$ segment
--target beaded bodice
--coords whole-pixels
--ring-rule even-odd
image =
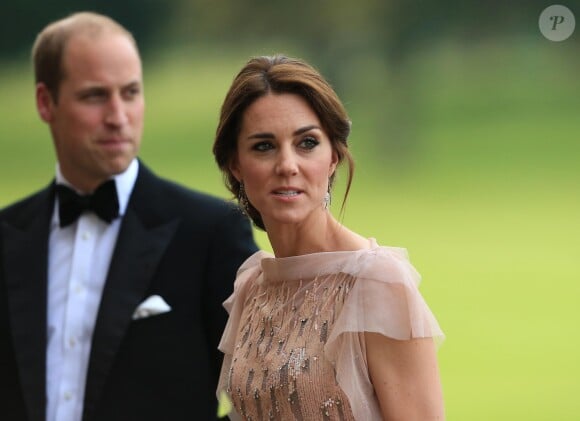
[[[348,275],[338,276],[334,275],[288,281],[268,278],[268,271],[255,286],[256,292],[250,293],[241,318],[240,329],[228,378],[228,391],[239,414],[246,420],[353,420],[347,398],[336,382],[334,366],[324,357],[324,346],[328,337],[328,333],[352,286],[354,278]]]

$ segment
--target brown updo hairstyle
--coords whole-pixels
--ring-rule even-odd
[[[337,153],[339,165],[346,159],[348,163],[348,175],[345,193],[342,204],[342,210],[349,192],[354,170],[354,161],[348,149],[347,142],[351,124],[344,107],[329,83],[312,66],[301,60],[280,55],[255,57],[249,60],[234,79],[222,105],[213,150],[216,161],[223,174],[226,187],[239,199],[240,184],[229,168],[237,154],[237,143],[245,110],[257,99],[271,93],[279,94],[286,93],[299,95],[307,101],[317,115],[325,132],[329,138],[333,149]],[[256,226],[265,231],[262,217],[249,201],[246,211]],[[331,187],[335,177],[334,173],[329,180]]]

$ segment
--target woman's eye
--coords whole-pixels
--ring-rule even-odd
[[[253,145],[252,148],[254,150],[261,152],[267,151],[273,149],[273,145],[269,142],[260,142]]]
[[[305,149],[312,149],[318,145],[319,143],[319,141],[313,137],[306,137],[300,142],[300,146]]]

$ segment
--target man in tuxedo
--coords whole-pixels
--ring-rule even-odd
[[[222,359],[217,347],[227,316],[221,304],[231,292],[236,269],[256,248],[249,224],[238,209],[224,201],[182,187],[157,177],[137,158],[142,134],[144,103],[140,55],[132,34],[110,18],[92,13],[78,13],[47,26],[38,36],[33,48],[37,112],[50,129],[57,157],[56,178],[47,188],[0,211],[0,419],[10,421],[87,421],[208,420],[216,417],[215,389]]]

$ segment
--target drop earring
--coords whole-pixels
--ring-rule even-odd
[[[330,206],[331,202],[331,191],[330,193],[331,186],[330,179],[329,182],[327,191],[324,196],[323,201],[323,207],[326,211]]]
[[[245,190],[243,182],[240,182],[240,184],[238,194],[238,202],[241,209],[246,215],[249,215],[248,208],[249,210],[249,204],[247,196]]]

